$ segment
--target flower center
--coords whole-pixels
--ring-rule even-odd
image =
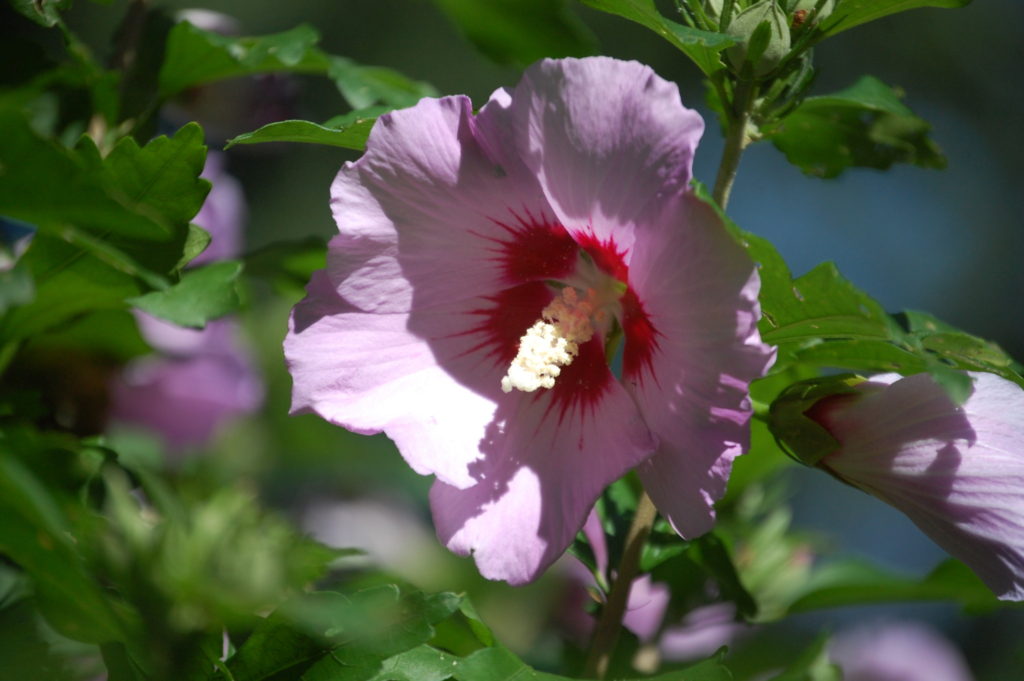
[[[594,288],[588,288],[584,298],[573,286],[565,286],[554,300],[542,310],[540,319],[534,323],[520,339],[518,352],[501,383],[502,390],[507,393],[515,389],[530,393],[540,388],[552,388],[563,367],[568,366],[578,354],[580,344],[589,340],[595,334],[595,323],[599,328],[604,326],[608,319],[608,311]]]

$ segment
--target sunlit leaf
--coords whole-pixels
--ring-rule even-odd
[[[385,107],[373,107],[334,118],[321,125],[313,122],[301,120],[289,120],[270,123],[254,131],[242,134],[228,141],[227,147],[242,144],[252,144],[272,142],[292,142],[320,144],[363,151],[370,132],[378,116],[391,109]]]
[[[126,302],[145,312],[185,327],[202,328],[208,321],[225,315],[237,309],[239,302],[235,282],[242,270],[242,263],[235,261],[222,261],[187,271],[179,283],[164,290],[129,299]]]
[[[315,47],[320,35],[311,27],[304,25],[279,33],[265,36],[235,38],[204,30],[184,21],[177,24],[168,36],[164,62],[159,75],[160,94],[167,97],[188,88],[222,79],[260,73],[279,71],[325,73],[331,64],[329,58]]]
[[[707,76],[725,67],[719,57],[719,52],[735,44],[733,39],[723,34],[710,32],[692,28],[667,19],[658,10],[653,0],[580,0],[586,5],[595,9],[624,17],[647,27],[668,41],[687,55],[700,69]]]

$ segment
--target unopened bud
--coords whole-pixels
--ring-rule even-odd
[[[772,71],[788,53],[791,45],[790,38],[789,18],[774,0],[760,0],[735,16],[727,27],[726,32],[729,36],[736,40],[737,44],[727,50],[727,58],[738,73],[743,73],[745,64],[750,63],[753,77],[763,76]]]

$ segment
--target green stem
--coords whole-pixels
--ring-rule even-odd
[[[639,563],[643,547],[656,519],[657,511],[649,496],[644,492],[638,502],[631,526],[627,535],[624,552],[620,560],[608,598],[603,608],[593,636],[584,669],[584,676],[590,678],[603,679],[607,672],[613,652],[618,641],[632,583],[639,569]]]
[[[751,82],[739,81],[736,86],[728,122],[729,126],[726,136],[726,142],[712,195],[717,204],[724,210],[728,203],[733,183],[737,173],[740,159],[743,151],[750,141],[747,135],[747,128],[756,95],[756,86]]]

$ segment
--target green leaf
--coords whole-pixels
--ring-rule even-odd
[[[880,305],[841,276],[833,263],[823,263],[786,286],[768,277],[762,290],[762,338],[767,342],[775,344],[824,338],[847,339],[872,339],[889,340],[893,338],[892,323]],[[771,273],[771,277],[788,276],[788,271]],[[768,266],[755,255],[755,259],[762,263],[760,272],[766,272]]]
[[[179,283],[169,288],[125,300],[130,304],[143,311],[182,326],[201,328],[210,320],[223,316],[237,309],[239,301],[235,283],[242,270],[242,263],[235,261],[222,261],[186,272]]]
[[[887,169],[895,163],[908,163],[927,168],[944,168],[947,162],[938,147],[929,137],[930,125],[901,103],[901,94],[873,77],[864,76],[851,87],[831,95],[809,98],[781,121],[776,129],[766,131],[766,137],[795,165],[809,175],[831,178],[854,166]]]
[[[457,655],[467,655],[481,648],[495,645],[495,637],[487,625],[482,621],[467,597],[460,602],[458,612],[434,624],[435,630],[435,636],[429,641],[432,646],[441,648]]]
[[[188,230],[181,258],[176,264],[174,268],[174,272],[179,272],[187,265],[204,251],[209,245],[211,241],[211,235],[203,228],[193,223],[189,223]]]
[[[872,371],[892,371],[907,375],[928,370],[929,363],[926,358],[888,342],[873,340],[831,340],[808,346],[795,352],[795,358],[802,363],[820,367],[838,367],[855,370]]]
[[[426,644],[434,634],[434,625],[448,618],[459,609],[462,597],[450,593],[424,594],[417,592],[402,595],[394,585],[384,585],[347,596],[332,592],[315,592],[290,602],[258,626],[255,632],[227,663],[235,681],[262,681],[287,671],[289,679],[301,677],[304,681],[378,678],[385,679],[388,668],[409,671],[419,666],[428,671],[437,660],[432,658]]]
[[[758,605],[741,581],[729,550],[720,537],[713,532],[704,535],[691,542],[690,550],[694,560],[701,564],[718,583],[723,598],[736,604],[737,612],[749,620],[757,615]]]
[[[692,28],[666,19],[658,10],[653,0],[580,0],[586,5],[598,10],[624,17],[645,26],[664,38],[686,54],[701,70],[707,76],[725,67],[720,60],[719,52],[735,44],[733,39],[723,34],[710,32]]]
[[[842,681],[843,677],[841,669],[830,662],[827,647],[829,636],[826,632],[818,636],[815,642],[805,650],[783,671],[777,675],[771,677],[770,681]]]
[[[247,275],[269,279],[286,287],[302,290],[309,281],[314,271],[326,268],[326,245],[323,239],[318,237],[310,237],[300,240],[276,242],[246,255],[244,261]]]
[[[22,263],[30,269],[36,288],[35,298],[29,303],[10,310],[0,323],[0,337],[11,339],[27,338],[53,327],[75,316],[93,310],[124,308],[124,299],[141,293],[144,289],[139,280],[91,254],[58,237],[41,233],[36,235],[27,253],[23,256]]]
[[[523,662],[505,647],[496,646],[478,651],[458,662],[450,671],[452,678],[456,681],[568,681],[568,677],[536,671]],[[732,675],[722,663],[722,653],[717,653],[709,659],[687,668],[644,678],[648,681],[732,681]]]
[[[235,38],[200,29],[186,22],[181,22],[172,29],[168,36],[164,62],[159,74],[160,94],[166,98],[188,88],[222,79],[258,73],[279,71],[325,73],[330,65],[328,57],[315,47],[319,39],[318,33],[310,26],[302,25],[288,31],[267,36]]]
[[[1024,378],[1021,366],[1010,357],[995,343],[966,333],[924,312],[909,310],[894,316],[902,325],[906,332],[902,340],[906,346],[914,349],[929,361],[926,369],[935,374],[937,364],[941,362],[937,372],[942,373],[942,366],[971,371],[983,371],[995,374],[1012,381],[1024,387]],[[965,386],[961,383],[959,389],[952,385],[954,400],[957,394],[962,395]],[[945,380],[939,375],[938,380]]]
[[[1009,605],[1000,601],[968,567],[953,559],[948,559],[940,564],[922,580],[892,573],[862,561],[850,560],[828,564],[814,571],[802,591],[791,603],[788,610],[790,614],[828,608],[879,603],[929,601],[949,601],[957,603],[970,613],[986,612]]]
[[[995,373],[1024,387],[1024,369],[994,343],[967,334],[924,313],[911,311],[889,316],[876,301],[842,277],[832,263],[823,263],[795,281],[781,256],[767,240],[738,229],[725,215],[718,211],[729,230],[744,247],[757,265],[761,280],[760,300],[763,316],[759,326],[763,340],[780,346],[780,355],[773,371],[780,372],[795,366],[840,368],[871,372],[897,372],[906,375],[927,371],[933,373],[949,389],[952,399],[962,399],[967,393],[966,376],[948,374],[947,368]],[[706,190],[699,184],[695,190],[706,201]]]
[[[141,148],[131,137],[122,138],[102,163],[106,181],[110,192],[126,206],[161,223],[171,223],[173,229],[181,234],[183,244],[189,232],[189,222],[199,211],[210,188],[210,183],[199,176],[204,166],[206,154],[202,128],[197,123],[189,123],[177,131],[173,137],[158,136]]]
[[[5,143],[0,149],[0,167],[8,170],[0,175],[0,213],[37,225],[40,231],[57,231],[68,224],[89,230],[101,238],[113,237],[132,241],[139,261],[156,266],[167,264],[166,271],[178,260],[187,232],[187,222],[198,210],[210,185],[199,178],[205,154],[200,129],[194,124],[185,127],[173,138],[159,137],[141,149],[130,139],[122,140],[107,159],[103,159],[92,140],[84,136],[77,149],[73,151],[36,135],[20,112],[0,108],[0,125],[5,131]],[[133,251],[115,240],[116,245],[128,251]],[[165,208],[171,212],[166,216],[160,213]]]
[[[393,108],[410,106],[423,97],[437,95],[436,90],[428,84],[412,80],[392,69],[358,64],[346,58],[330,56],[315,46],[320,37],[313,28],[303,25],[281,33],[257,37],[230,37],[202,30],[186,22],[180,22],[168,34],[165,60],[159,75],[160,95],[169,97],[186,89],[219,80],[260,73],[280,71],[323,74],[331,77],[353,109],[362,109],[378,103]]]
[[[935,382],[942,387],[951,400],[957,405],[964,405],[973,391],[973,380],[970,375],[946,365],[936,363],[928,367],[928,372]]]
[[[168,275],[180,264],[189,236],[189,220],[200,208],[210,185],[199,177],[206,154],[200,127],[192,123],[171,137],[157,137],[142,148],[130,138],[122,139],[104,159],[91,139],[84,136],[74,151],[38,136],[19,112],[0,108],[0,125],[11,135],[0,149],[0,167],[15,170],[0,174],[0,213],[38,225],[38,232],[21,261],[30,271],[36,287],[35,301],[11,311],[0,325],[0,336],[23,338],[88,310],[122,307],[124,298],[168,286]]]
[[[301,681],[443,681],[450,678],[452,671],[459,663],[459,658],[426,645],[422,645],[368,665],[354,665],[345,663],[333,656],[326,657],[305,672],[301,677]]]
[[[98,310],[86,314],[58,329],[36,335],[29,341],[28,347],[44,347],[63,352],[85,352],[91,355],[120,362],[125,362],[136,357],[148,354],[153,351],[140,334],[134,317],[127,310]]]
[[[0,526],[0,552],[7,555],[32,576],[37,601],[50,623],[64,635],[79,640],[95,643],[119,639],[123,634],[120,622],[98,586],[86,572],[76,549],[69,525],[56,499],[17,459],[5,437],[0,437],[0,515],[4,519]],[[26,455],[25,442],[19,442],[20,455]]]
[[[100,646],[103,662],[107,672],[107,681],[147,681],[149,675],[144,671],[130,654],[126,646],[118,642],[111,642]]]
[[[11,4],[18,12],[37,23],[46,27],[54,27],[60,20],[60,11],[68,9],[71,5],[71,0],[11,0]]]
[[[438,93],[432,86],[426,83],[411,80],[393,69],[382,67],[361,65],[342,57],[331,57],[327,75],[333,79],[345,99],[354,110],[364,109],[379,104],[393,108],[402,108],[411,106],[424,97],[436,97]]]
[[[820,29],[825,35],[832,35],[888,15],[917,8],[933,7],[938,8],[959,8],[970,4],[972,0],[840,0],[830,16],[822,22]]]
[[[285,672],[291,672],[293,679],[328,653],[330,648],[321,641],[295,628],[289,620],[276,615],[272,615],[258,626],[245,642],[228,661],[228,667],[235,681],[261,681]]]
[[[378,116],[391,109],[385,107],[372,107],[334,118],[322,125],[302,120],[289,120],[270,123],[254,131],[242,134],[233,138],[227,142],[226,148],[239,144],[251,144],[271,142],[293,142],[321,144],[363,151],[370,132]]]
[[[0,270],[0,318],[11,308],[31,302],[35,295],[35,286],[29,268],[25,265],[20,263],[7,270]]]
[[[437,4],[462,32],[479,50],[497,63],[524,67],[544,57],[580,57],[592,54],[596,51],[596,40],[589,30],[569,9],[565,0],[434,0]]]

